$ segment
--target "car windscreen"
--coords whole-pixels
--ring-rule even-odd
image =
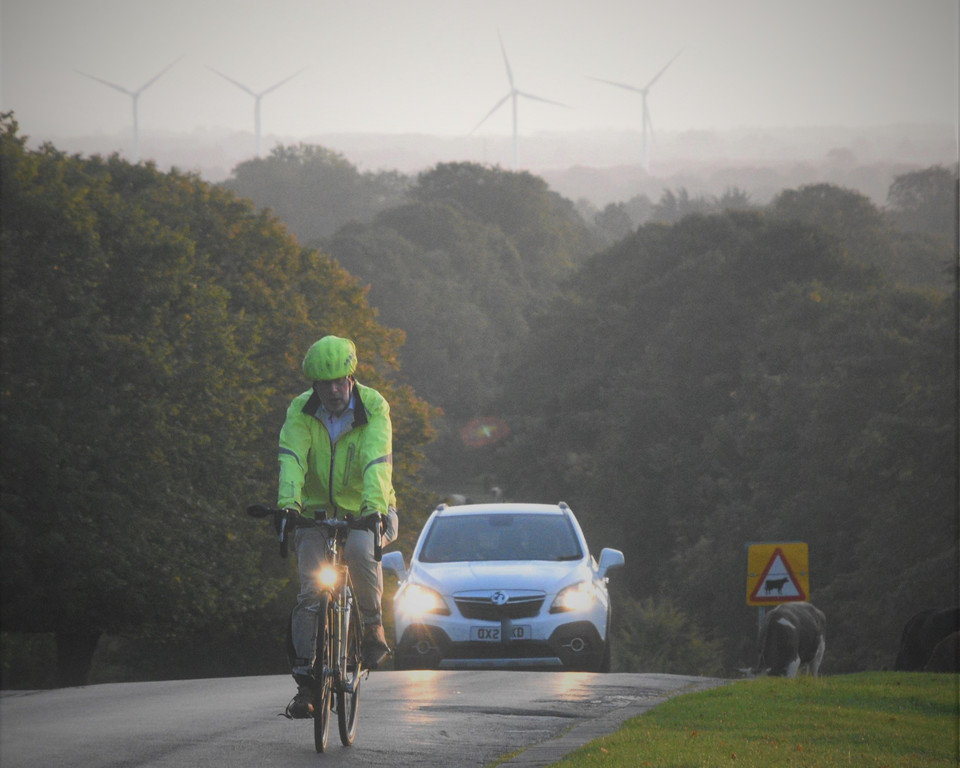
[[[497,561],[513,560],[529,560],[552,561],[578,560],[583,557],[578,539],[570,522],[565,516],[536,514],[481,514],[441,516],[434,519],[423,544],[419,558],[423,562]]]

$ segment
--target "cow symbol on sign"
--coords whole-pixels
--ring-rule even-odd
[[[764,584],[764,592],[769,595],[772,591],[776,590],[778,594],[783,595],[783,588],[789,581],[789,576],[777,579],[767,579]]]

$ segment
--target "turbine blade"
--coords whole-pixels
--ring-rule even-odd
[[[265,90],[260,92],[260,96],[266,95],[268,93],[278,88],[285,83],[292,79],[296,76],[304,71],[308,67],[304,67],[299,70],[293,74],[289,76],[269,87]]]
[[[497,32],[504,61],[511,89],[514,89],[514,80],[513,75],[499,28],[498,28]]]
[[[121,86],[92,75],[90,75],[79,70],[74,70],[79,74],[96,81],[107,86],[115,89],[129,96],[135,96],[136,94]]]
[[[468,134],[472,134],[491,116],[513,95],[512,91],[498,101],[495,105],[474,127]]]
[[[647,84],[643,90],[648,90],[663,74],[670,65],[680,56],[683,51],[683,48],[678,53],[671,58],[667,63]]]
[[[143,85],[135,93],[139,94],[151,85],[170,69],[184,57],[180,56]]]
[[[588,79],[607,84],[634,92],[643,94],[643,89],[628,84],[602,79],[600,78],[588,77]]]
[[[245,85],[233,79],[213,68],[214,67],[207,66],[207,68],[224,79],[238,87],[250,95],[256,98],[258,95]]]
[[[568,105],[521,91],[516,91],[517,94],[526,98],[562,107],[567,108],[573,108]]]

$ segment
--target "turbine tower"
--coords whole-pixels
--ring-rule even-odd
[[[263,96],[275,90],[288,81],[305,70],[305,67],[258,93],[254,91],[247,86],[233,79],[211,67],[207,67],[213,72],[244,91],[253,97],[255,101],[254,112],[255,136],[255,157],[261,158],[261,100]]]
[[[132,102],[133,124],[133,162],[138,164],[140,159],[139,146],[139,130],[138,107],[139,95],[176,64],[183,57],[181,56],[162,70],[138,89],[133,92],[119,85],[88,74],[76,69],[77,73],[115,89],[131,97]]]
[[[648,131],[652,133],[652,126],[647,99],[648,93],[650,89],[682,52],[682,49],[642,88],[623,83],[595,78],[590,79],[642,94],[642,162],[645,170],[649,172],[648,141]]]
[[[567,105],[528,93],[516,89],[512,72],[499,29],[498,36],[510,87],[510,91],[497,102],[494,106],[470,132],[471,135],[508,100],[512,101],[513,154],[513,170],[518,170],[518,125],[517,108],[518,96],[533,100],[564,107],[569,107]]]

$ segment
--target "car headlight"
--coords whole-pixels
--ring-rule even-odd
[[[562,589],[557,595],[550,608],[550,613],[555,613],[571,611],[581,611],[589,608],[597,598],[595,588],[591,582],[580,582]]]
[[[418,617],[427,614],[434,614],[449,615],[450,611],[441,595],[434,590],[415,584],[408,584],[403,590],[399,597],[398,608],[401,612],[414,617]]]

